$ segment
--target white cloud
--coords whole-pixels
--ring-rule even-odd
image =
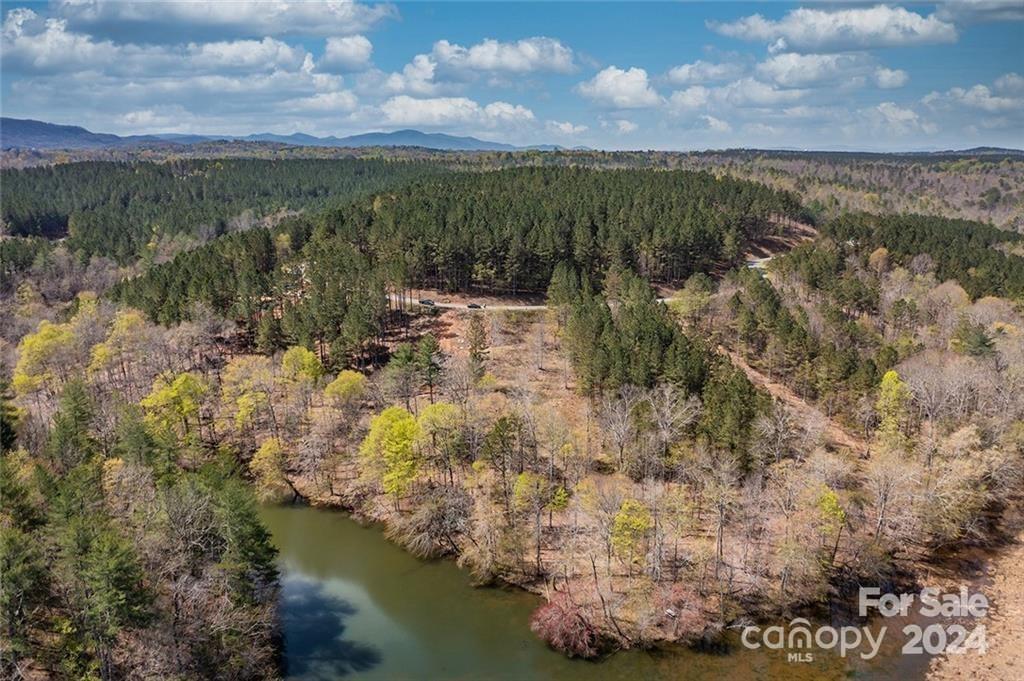
[[[922,119],[918,113],[910,109],[899,106],[893,102],[884,102],[863,112],[873,129],[888,135],[899,137],[921,132],[928,134],[934,134],[938,128],[932,123]]]
[[[754,78],[746,77],[716,88],[697,85],[673,92],[668,98],[666,107],[669,113],[690,119],[694,113],[701,113],[700,120],[706,115],[715,117],[721,120],[723,115],[748,117],[752,116],[767,117],[779,114],[776,107],[794,104],[806,96],[811,90],[796,88],[782,88],[774,84],[763,82]],[[744,109],[749,112],[741,114]]]
[[[721,133],[730,132],[732,129],[731,125],[727,122],[709,115],[703,115],[700,117],[706,124],[708,129],[712,131]]]
[[[821,119],[831,117],[835,110],[825,107],[801,105],[783,108],[780,114],[787,119]]]
[[[1003,75],[996,79],[994,86],[997,91],[1008,94],[1024,94],[1024,77],[1012,72]]]
[[[854,88],[866,84],[885,90],[906,86],[909,74],[883,64],[870,50],[887,46],[950,43],[964,21],[1012,20],[1024,5],[980,1],[940,6],[931,15],[919,8],[811,5],[810,9],[774,11],[775,20],[754,16],[714,27],[718,32],[772,46],[762,58],[713,51],[652,76],[644,68],[607,66],[549,36],[457,43],[440,39],[393,74],[373,68],[374,45],[364,32],[395,11],[387,6],[308,2],[146,3],[53,0],[27,8],[5,9],[2,42],[4,114],[86,125],[102,131],[240,133],[262,131],[326,134],[363,131],[369,126],[414,126],[474,134],[490,132],[520,144],[536,143],[538,133],[562,140],[683,145],[710,138],[733,144],[762,138],[762,144],[812,146],[831,143],[840,129],[859,145],[890,146],[896,136],[905,144],[955,144],[973,127],[980,142],[1007,145],[1024,129],[1024,70],[991,80],[947,80],[938,91],[910,104],[896,89],[881,102]],[[564,92],[540,90],[550,82],[528,74],[566,74],[587,67],[574,92],[607,110],[587,129],[563,105]],[[529,89],[548,114],[538,121],[528,107],[473,93],[490,86]],[[325,49],[316,61],[305,46],[315,40]]]
[[[984,84],[977,84],[968,88],[954,87],[944,92],[933,91],[920,100],[934,113],[948,117],[976,131],[978,127],[989,130],[1006,130],[1019,140],[1021,130],[1024,125],[1024,78],[1015,73],[1006,73],[995,80],[991,87]],[[1008,144],[1020,144],[1016,140]]]
[[[643,108],[657,106],[662,100],[650,84],[647,73],[644,69],[635,67],[624,70],[610,65],[590,79],[579,84],[576,91],[600,105],[617,109]]]
[[[577,125],[570,122],[563,122],[548,120],[545,126],[548,131],[560,135],[572,136],[584,133],[588,130],[588,126],[584,125]]]
[[[803,54],[788,52],[774,55],[756,67],[757,75],[785,87],[805,87],[851,79],[863,74],[869,67],[872,59],[862,54]]]
[[[373,49],[372,43],[364,35],[354,35],[341,37],[331,37],[327,39],[323,56],[319,63],[322,68],[334,71],[356,71],[366,68],[369,64]]]
[[[720,101],[738,107],[753,107],[770,106],[794,102],[804,97],[808,91],[804,89],[781,89],[772,84],[767,84],[752,78],[744,78],[714,90],[714,97]]]
[[[366,92],[382,89],[388,93],[397,94],[406,93],[424,96],[458,92],[481,74],[491,74],[488,84],[492,86],[508,86],[510,82],[502,79],[500,75],[519,74],[543,71],[567,73],[575,69],[572,50],[551,38],[535,37],[508,43],[503,43],[489,39],[468,48],[442,40],[434,43],[431,53],[416,55],[409,64],[404,66],[402,72],[384,75],[379,72],[366,73],[360,80],[360,88]]]
[[[181,106],[167,106],[163,107],[149,108],[129,111],[117,117],[116,125],[119,129],[152,133],[157,132],[169,132],[188,131],[188,127],[182,127],[194,122],[194,116]]]
[[[335,92],[318,93],[311,96],[283,101],[279,108],[292,111],[317,112],[331,113],[336,112],[349,112],[354,111],[358,103],[358,99],[351,91],[345,90],[333,91]]]
[[[932,106],[943,104],[951,104],[984,111],[990,113],[995,113],[1007,111],[1019,111],[1024,109],[1024,98],[995,95],[987,85],[978,84],[967,89],[956,87],[950,89],[944,94],[933,92],[926,96],[923,101]]]
[[[328,98],[315,95],[342,92],[342,78],[314,72],[307,60],[296,70],[276,69],[254,72],[207,73],[182,67],[181,60],[165,61],[154,59],[156,75],[124,75],[111,67],[105,72],[84,72],[75,76],[41,74],[13,79],[4,102],[5,110],[16,116],[8,103],[17,102],[17,115],[90,126],[101,131],[152,132],[154,128],[141,127],[147,122],[162,129],[180,132],[228,133],[271,130],[285,132],[323,132],[316,120],[320,113],[350,108],[352,94],[338,94]],[[129,71],[139,66],[137,58]]]
[[[534,115],[531,110],[521,105],[514,105],[506,102],[499,101],[486,105],[483,109],[485,117],[484,122],[489,125],[506,122],[509,123],[520,123],[534,120]]]
[[[487,39],[478,44],[466,47],[442,39],[433,45],[432,56],[437,63],[455,70],[515,73],[519,74],[544,71],[566,73],[574,71],[573,51],[559,41],[548,37],[533,37],[511,42],[501,42],[491,39]]]
[[[456,126],[475,126],[487,128],[493,128],[499,125],[513,125],[533,122],[535,118],[531,110],[522,106],[499,101],[482,106],[477,102],[465,97],[414,98],[406,95],[400,95],[389,99],[379,106],[386,124],[390,126],[418,126],[431,127]]]
[[[891,69],[883,67],[878,67],[874,74],[875,81],[878,86],[883,89],[891,89],[903,87],[909,80],[908,72],[898,69]]]
[[[224,41],[199,44],[190,44],[187,48],[187,57],[191,67],[220,71],[233,70],[251,71],[272,68],[297,69],[302,66],[307,54],[304,49],[292,47],[281,41],[268,37],[259,41],[255,40]]]
[[[30,9],[18,8],[9,11],[5,17],[0,35],[5,69],[10,69],[39,72],[50,72],[96,68],[112,62],[118,57],[119,48],[109,41],[94,41],[90,36],[69,32],[65,21],[57,19],[43,19]]]
[[[669,99],[669,108],[676,113],[690,111],[707,106],[710,98],[711,91],[705,87],[700,85],[696,85],[682,90],[673,92]]]
[[[925,17],[900,7],[879,5],[869,8],[854,8],[829,11],[817,9],[800,8],[789,12],[780,20],[771,20],[757,14],[726,23],[708,22],[709,28],[725,36],[751,41],[760,41],[770,44],[775,51],[792,50],[807,52],[906,46],[955,42],[958,37],[956,26],[933,15]]]
[[[386,77],[383,86],[387,92],[398,93],[410,93],[420,95],[432,95],[438,93],[442,87],[434,79],[437,66],[436,62],[428,55],[421,54],[415,56],[412,62],[406,65],[401,73],[393,73]]]
[[[630,134],[638,130],[639,126],[631,120],[619,118],[621,119],[603,120],[601,122],[601,128],[610,129],[614,130],[617,134],[622,135]]]
[[[739,64],[727,63],[711,63],[701,60],[695,62],[681,65],[668,70],[667,78],[671,83],[679,85],[698,84],[732,79],[740,76],[743,71],[743,66]]]
[[[350,1],[306,2],[290,2],[286,0],[233,0],[227,2],[134,1],[122,0],[61,0],[53,4],[54,14],[67,20],[72,27],[87,29],[91,34],[116,36],[137,35],[136,40],[150,43],[175,42],[183,35],[192,37],[203,30],[222,36],[257,37],[280,35],[303,35],[330,36],[353,34],[368,30],[384,19],[398,16],[396,8],[390,4],[363,4]]]
[[[173,46],[120,44],[107,40],[98,41],[87,35],[68,31],[66,20],[43,19],[30,10],[17,9],[9,11],[4,21],[1,38],[5,69],[21,73],[69,73],[86,71],[136,77],[157,77],[174,73],[189,77],[204,74],[248,73],[302,69],[310,57],[305,50],[275,39],[220,41]]]

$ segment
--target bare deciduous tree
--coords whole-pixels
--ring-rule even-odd
[[[799,431],[795,420],[789,411],[782,402],[776,401],[768,412],[758,417],[754,423],[754,430],[757,437],[755,444],[755,449],[765,460],[778,463],[795,452]]]
[[[625,450],[635,438],[636,434],[634,411],[644,398],[643,392],[634,386],[627,385],[620,388],[617,395],[603,398],[600,411],[600,419],[603,427],[608,434],[617,453],[620,471],[625,467]]]

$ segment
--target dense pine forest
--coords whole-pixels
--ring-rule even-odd
[[[824,231],[838,240],[855,240],[865,249],[885,247],[893,257],[905,263],[918,254],[926,253],[935,260],[938,277],[957,280],[973,298],[989,295],[1018,299],[1024,294],[1024,258],[1020,252],[1003,252],[996,247],[1014,248],[1024,240],[1023,235],[983,224],[917,215],[879,216],[853,214],[828,222]]]
[[[101,255],[126,263],[157,247],[159,241],[181,235],[202,242],[231,231],[247,229],[269,214],[324,208],[357,195],[380,191],[438,171],[439,167],[422,163],[376,160],[285,160],[272,162],[237,159],[127,163],[94,162],[56,165],[19,171],[0,170],[0,183],[5,187],[0,202],[0,217],[10,234],[24,236],[67,237],[69,247],[85,255]]]
[[[1024,227],[1024,153],[1011,149],[982,149],[926,153],[875,153],[741,149],[695,152],[651,151],[592,151],[588,150],[455,152],[413,147],[399,148],[364,147],[360,148],[303,147],[270,143],[236,141],[187,145],[67,151],[37,150],[0,150],[0,166],[11,168],[44,166],[71,161],[108,160],[127,162],[142,160],[247,158],[264,160],[382,158],[429,161],[464,170],[536,166],[582,167],[621,169],[699,170],[750,180],[798,195],[809,210],[825,218],[844,212],[913,213],[980,221],[1019,231]]]
[[[684,170],[529,167],[463,172],[431,163],[354,160],[233,160],[127,164],[87,163],[4,173],[4,221],[14,234],[0,241],[0,369],[4,380],[0,407],[3,673],[77,678],[275,678],[280,675],[275,554],[256,505],[305,501],[385,524],[388,537],[420,557],[455,557],[479,583],[511,583],[545,595],[531,622],[538,637],[570,656],[593,657],[618,649],[715,640],[734,624],[801,611],[822,613],[864,585],[907,586],[955,549],[999,544],[1024,473],[1024,268],[1019,235],[985,223],[908,214],[849,213],[819,221],[793,194],[748,180]],[[148,244],[176,235],[192,238],[155,259]],[[456,309],[415,304],[420,298],[451,299]]]
[[[563,263],[594,285],[610,267],[635,271],[655,281],[674,282],[721,264],[735,263],[750,242],[779,229],[782,221],[798,216],[799,206],[793,197],[750,183],[685,172],[603,171],[546,168],[513,170],[437,178],[310,218],[290,220],[271,231],[261,230],[227,237],[199,250],[180,254],[177,258],[117,287],[112,295],[165,323],[181,321],[197,301],[248,325],[255,334],[262,319],[264,336],[305,343],[316,341],[348,354],[382,331],[385,288],[435,287],[443,291],[545,292],[556,267]]]

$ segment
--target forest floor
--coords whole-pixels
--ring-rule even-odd
[[[817,230],[811,225],[791,220],[786,220],[780,224],[782,233],[778,235],[769,235],[751,244],[744,255],[744,259],[749,260],[760,259],[773,256],[790,250],[796,246],[813,240],[818,234]]]

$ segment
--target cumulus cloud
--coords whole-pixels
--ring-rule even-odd
[[[1024,77],[1012,72],[1003,75],[996,79],[994,83],[995,89],[1000,92],[1010,94],[1020,94],[1024,95]]]
[[[738,107],[752,107],[772,106],[794,102],[804,97],[807,93],[807,89],[788,89],[780,88],[775,85],[765,83],[753,78],[744,78],[714,90],[714,95],[717,100]]]
[[[436,62],[427,55],[420,54],[414,57],[413,61],[404,66],[402,73],[393,73],[385,77],[383,84],[385,91],[395,93],[408,93],[420,95],[431,95],[436,94],[442,89],[441,85],[434,80],[437,67]]]
[[[1020,131],[1024,125],[1024,78],[1012,72],[1001,75],[991,85],[977,84],[970,87],[953,87],[944,92],[933,91],[920,100],[933,113],[954,124],[958,124],[967,131],[976,134],[980,130],[1005,131],[1009,136],[1001,144],[1019,145]]]
[[[119,129],[135,130],[148,132],[159,131],[171,132],[188,131],[191,124],[195,122],[195,118],[193,114],[182,107],[177,105],[131,110],[116,117],[115,126]]]
[[[5,16],[1,37],[5,70],[21,73],[51,74],[84,71],[136,76],[154,76],[176,73],[192,76],[203,73],[231,74],[278,70],[296,70],[306,67],[309,56],[305,50],[275,39],[220,41],[170,46],[120,44],[69,31],[65,20],[51,18],[45,19],[26,9],[14,9]]]
[[[9,52],[10,43],[6,37],[4,44],[4,75],[14,70],[18,76],[10,80],[5,102],[18,102],[19,114],[53,120],[63,112],[68,122],[95,125],[98,129],[131,132],[152,132],[154,128],[177,131],[238,133],[250,125],[256,130],[290,128],[292,132],[301,124],[282,115],[295,112],[351,109],[353,95],[344,91],[340,76],[316,72],[311,55],[274,39],[230,41],[179,46],[149,46],[121,45],[100,41],[106,52],[98,52],[93,63],[81,64],[80,53],[60,60],[34,45],[20,44]],[[180,115],[183,109],[192,115]]]
[[[900,7],[878,5],[873,7],[832,10],[800,8],[789,12],[780,20],[770,20],[759,14],[748,16],[733,22],[708,22],[709,28],[723,35],[744,40],[768,43],[774,51],[792,50],[806,52],[894,47],[956,42],[958,35],[955,25],[934,15],[923,16]]]
[[[936,125],[925,120],[914,110],[900,106],[893,102],[884,102],[872,108],[862,112],[874,130],[890,136],[900,137],[915,133],[933,134],[938,130]]]
[[[261,40],[248,40],[226,41],[187,45],[185,55],[190,67],[221,71],[233,70],[250,71],[274,68],[291,69],[299,69],[305,62],[307,54],[304,49],[293,47],[281,41],[269,37]]]
[[[345,90],[338,91],[319,93],[310,96],[283,101],[280,105],[280,109],[292,111],[332,113],[337,112],[350,112],[356,109],[359,100],[351,91]]]
[[[934,108],[951,105],[980,110],[989,113],[1007,112],[1024,110],[1024,98],[995,93],[987,86],[980,83],[969,88],[954,87],[944,93],[932,92],[923,98],[924,103]],[[1004,81],[1004,87],[1009,83]]]
[[[879,88],[886,89],[891,89],[903,87],[909,80],[909,76],[906,71],[898,69],[892,69],[880,67],[875,70],[874,77],[875,81]]]
[[[66,21],[51,18],[44,19],[28,8],[17,8],[9,11],[5,17],[0,35],[5,70],[44,72],[53,72],[101,67],[112,62],[118,57],[119,49],[110,41],[95,41],[90,36],[69,32]]]
[[[719,33],[770,47],[762,58],[710,50],[703,57],[651,75],[643,68],[600,65],[551,36],[469,42],[438,40],[392,74],[373,67],[380,38],[367,32],[396,12],[391,6],[338,2],[132,3],[97,0],[53,1],[6,11],[2,27],[4,115],[27,116],[120,132],[162,131],[225,133],[260,131],[338,134],[372,126],[433,128],[473,134],[493,133],[521,143],[536,143],[543,133],[557,140],[639,134],[622,139],[649,144],[664,130],[679,134],[653,144],[681,144],[709,137],[735,144],[769,136],[772,144],[811,146],[830,143],[839,129],[859,145],[877,137],[877,145],[954,143],[973,129],[990,144],[1012,144],[1024,121],[1024,72],[1007,73],[994,80],[947,81],[923,99],[900,98],[911,74],[881,63],[874,48],[955,42],[958,28],[975,21],[1011,21],[1024,12],[1020,4],[987,0],[938,5],[934,13],[891,6],[819,6],[779,12],[777,20],[755,15],[710,26]],[[573,90],[603,110],[592,123],[562,109],[561,75],[577,72],[580,64],[593,69]],[[534,99],[517,104],[477,93],[477,88],[519,86]],[[543,100],[547,115],[538,121],[529,107]],[[888,91],[881,104],[861,85]],[[317,43],[324,53],[316,59],[306,46]]]
[[[666,110],[676,116],[693,120],[704,120],[704,116],[712,116],[723,120],[723,116],[741,116],[747,118],[754,116],[763,118],[782,114],[782,110],[808,109],[808,107],[793,107],[811,91],[803,88],[785,88],[753,78],[747,77],[716,87],[697,85],[673,92],[666,101]],[[697,113],[703,114],[694,118]]]
[[[742,65],[733,63],[710,63],[702,60],[698,60],[694,62],[677,66],[669,70],[666,77],[672,84],[681,85],[697,84],[728,80],[740,76],[744,70]]]
[[[61,0],[52,4],[54,14],[67,21],[72,28],[86,30],[92,35],[157,43],[179,41],[184,35],[190,40],[203,33],[235,37],[257,37],[283,35],[333,36],[359,33],[369,29],[383,20],[397,16],[397,9],[391,4],[363,4],[351,1],[307,2],[289,2],[285,0],[233,0],[228,2],[132,1],[124,0]]]
[[[804,54],[788,52],[777,54],[757,65],[756,71],[759,76],[785,87],[807,87],[844,80],[849,80],[861,76],[869,70],[873,59],[863,54]]]
[[[696,85],[682,90],[673,92],[669,99],[669,108],[673,111],[677,113],[692,111],[706,106],[710,100],[711,90],[701,85]]]
[[[661,98],[651,85],[646,70],[635,67],[624,70],[614,66],[609,66],[587,81],[580,83],[577,87],[578,93],[602,106],[618,109],[631,109],[657,106],[661,102]]]
[[[385,123],[390,126],[408,126],[441,127],[454,125],[493,128],[499,125],[532,123],[535,118],[531,110],[522,106],[499,101],[482,106],[474,100],[464,97],[415,98],[405,95],[399,95],[386,100],[380,107]]]
[[[443,40],[435,42],[431,55],[437,64],[456,70],[514,73],[546,72],[569,73],[575,70],[572,50],[557,40],[546,37],[533,37],[511,42],[501,42],[491,39],[487,39],[478,44],[466,47]]]
[[[588,126],[584,125],[577,125],[570,122],[563,122],[548,120],[545,126],[548,131],[558,135],[572,136],[584,133],[588,130]]]
[[[541,71],[567,73],[575,70],[572,50],[553,38],[535,37],[507,43],[489,39],[467,48],[444,40],[436,42],[430,54],[418,54],[401,71],[387,75],[370,74],[362,79],[362,87],[366,90],[382,87],[387,92],[397,94],[433,95],[458,91],[469,81],[481,74],[522,74]],[[508,84],[492,79],[490,85]]]
[[[2,29],[4,74],[18,74],[7,90],[24,111],[58,110],[70,100],[87,112],[74,122],[103,121],[102,128],[130,132],[152,129],[237,132],[246,125],[283,132],[301,129],[335,132],[337,123],[357,124],[371,121],[388,125],[485,130],[513,130],[536,125],[533,112],[525,106],[499,101],[483,104],[464,97],[444,96],[451,84],[438,80],[439,63],[430,55],[417,55],[401,72],[388,74],[368,69],[374,45],[362,34],[328,36],[322,58],[317,63],[304,48],[273,37],[170,44],[139,44],[99,38],[72,30],[66,18],[43,18],[30,9],[8,11]],[[443,42],[446,62],[466,71],[476,68],[520,72],[531,69],[565,70],[571,65],[571,51],[548,39],[530,39],[516,43],[487,42],[466,49]],[[373,92],[366,103],[351,89],[343,88],[342,71],[358,71],[357,90]],[[549,129],[564,135],[580,134],[587,126],[554,121]],[[267,112],[273,112],[273,121],[265,121]],[[82,76],[68,80],[73,72]]]
[[[714,132],[724,133],[732,131],[731,125],[727,122],[709,115],[702,115],[700,118],[704,121],[708,129]]]
[[[323,56],[319,63],[319,67],[333,71],[356,71],[366,68],[369,64],[373,49],[372,43],[364,35],[354,35],[341,37],[331,37],[327,39]]]

